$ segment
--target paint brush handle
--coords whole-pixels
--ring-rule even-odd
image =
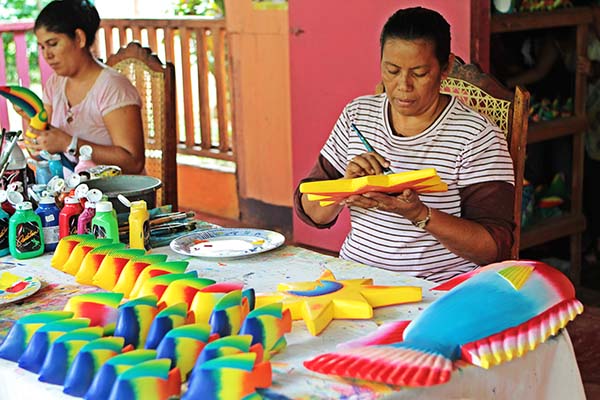
[[[351,123],[351,126],[369,153],[370,152],[376,153],[374,149],[367,140],[358,129],[354,123]],[[385,175],[390,174],[394,172],[389,168],[390,167],[386,167],[382,169]]]

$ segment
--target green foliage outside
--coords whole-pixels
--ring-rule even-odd
[[[224,0],[175,0],[174,5],[175,6],[174,11],[176,15],[188,15],[217,17],[224,16],[225,14]]]

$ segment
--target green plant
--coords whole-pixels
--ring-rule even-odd
[[[225,14],[224,0],[176,0],[174,4],[174,11],[176,15],[189,15],[204,16],[217,17],[224,16]]]

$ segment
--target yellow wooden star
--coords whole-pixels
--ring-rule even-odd
[[[304,282],[282,283],[277,286],[278,292],[257,295],[256,307],[282,301],[284,309],[290,309],[293,320],[303,319],[310,333],[315,336],[322,332],[332,319],[368,319],[373,317],[373,308],[403,303],[416,302],[422,300],[422,292],[421,287],[409,286],[385,286],[373,285],[372,279],[337,280],[331,271],[326,270],[317,281]]]

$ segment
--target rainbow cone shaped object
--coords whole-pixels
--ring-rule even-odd
[[[221,337],[235,335],[239,332],[243,322],[249,311],[248,301],[242,297],[241,291],[237,290],[227,294],[220,299],[215,306],[209,322],[212,329],[212,333],[216,333]]]
[[[153,277],[154,277],[171,273],[178,274],[184,273],[188,265],[188,261],[166,261],[151,265],[143,270],[138,277],[130,294],[130,298],[134,298],[138,297],[141,289],[145,281]]]
[[[160,299],[159,303],[168,306],[183,302],[187,304],[189,308],[196,293],[206,287],[215,283],[215,281],[211,279],[201,278],[193,278],[189,278],[179,279],[171,283],[166,289]]]
[[[243,287],[243,283],[234,283],[227,282],[223,283],[217,283],[203,288],[195,294],[195,295],[190,306],[190,314],[192,317],[194,322],[199,323],[201,322],[208,323],[214,307],[221,298],[227,293],[237,290],[241,291]]]
[[[99,371],[95,376],[88,390],[85,395],[85,400],[105,400],[109,398],[113,386],[116,381],[118,375],[134,366],[156,358],[156,350],[135,350],[117,355],[109,359],[101,366]]]
[[[92,285],[93,283],[93,278],[105,257],[111,252],[121,250],[125,248],[125,244],[121,243],[112,244],[101,246],[94,249],[87,253],[81,263],[81,265],[75,276],[76,281],[81,284]]]
[[[68,371],[78,353],[84,345],[101,337],[103,332],[102,328],[98,327],[88,327],[75,330],[67,333],[56,339],[49,349],[39,373],[39,380],[48,383],[63,385]]]
[[[260,343],[265,351],[265,359],[269,359],[273,354],[282,350],[287,346],[286,340],[284,334],[290,332],[292,320],[290,310],[282,310],[282,303],[274,303],[253,310],[248,314],[240,330],[240,335],[251,335],[253,338],[252,345]]]
[[[62,271],[71,275],[76,275],[82,265],[83,260],[88,253],[94,249],[104,245],[110,244],[110,239],[89,239],[81,242],[74,247],[69,257],[62,267]]]
[[[151,326],[158,312],[156,296],[147,296],[131,300],[123,304],[119,308],[119,314],[115,329],[114,336],[124,337],[126,345],[131,345],[136,349],[144,347]]]
[[[27,347],[18,361],[19,367],[35,373],[39,372],[45,359],[48,350],[54,341],[64,334],[81,328],[85,328],[89,326],[90,320],[86,318],[77,318],[75,319],[64,319],[48,323],[37,330],[32,337]]]
[[[163,295],[168,286],[174,282],[180,279],[197,278],[197,271],[191,271],[186,273],[169,273],[152,277],[153,278],[146,279],[137,294],[137,297],[152,295],[160,299]]]
[[[131,259],[123,268],[115,285],[112,290],[114,292],[123,293],[124,297],[129,298],[134,285],[142,270],[153,264],[166,261],[168,255],[158,254],[147,254],[142,256]]]
[[[73,317],[73,312],[61,311],[50,311],[46,312],[42,312],[25,316],[16,321],[10,330],[0,347],[0,357],[10,361],[17,362],[25,350],[35,332],[43,326],[49,323],[60,320],[69,319]]]
[[[181,380],[178,368],[170,370],[171,360],[167,359],[158,359],[143,362],[126,370],[119,375],[112,389],[109,400],[167,400],[173,397],[178,397],[181,392]]]
[[[120,354],[124,344],[124,339],[120,337],[104,337],[89,342],[82,347],[73,362],[68,372],[64,382],[64,393],[78,397],[83,397],[86,393],[91,385],[94,377],[101,367],[111,358]]]
[[[45,109],[42,100],[34,92],[27,88],[16,85],[8,85],[6,86],[0,86],[0,95],[8,99],[11,103],[20,108],[31,118]]]
[[[126,264],[131,260],[145,254],[145,250],[141,249],[123,249],[125,250],[116,251],[108,253],[105,258],[104,258],[92,280],[93,285],[97,286],[106,290],[111,291],[117,282],[122,271]]]
[[[145,349],[156,349],[166,334],[173,329],[186,324],[187,318],[187,304],[183,303],[179,303],[166,308],[159,312],[153,321],[149,331],[145,345]]]
[[[91,293],[75,296],[69,299],[64,308],[64,311],[72,311],[75,318],[88,318],[90,321],[90,326],[101,326],[110,329],[111,324],[113,329],[118,317],[118,312],[117,308],[123,296],[119,293],[111,293],[99,292],[97,293]]]
[[[84,235],[71,235],[61,238],[55,250],[50,262],[51,266],[62,271],[64,265],[67,261],[73,250],[77,245],[83,241],[94,239],[93,235],[86,234]]]
[[[172,360],[171,369],[176,367],[180,370],[182,381],[186,381],[191,370],[192,370],[199,355],[208,341],[210,336],[210,326],[205,323],[200,324],[193,324],[181,326],[170,331],[165,335],[157,349],[157,358],[167,358]]]

